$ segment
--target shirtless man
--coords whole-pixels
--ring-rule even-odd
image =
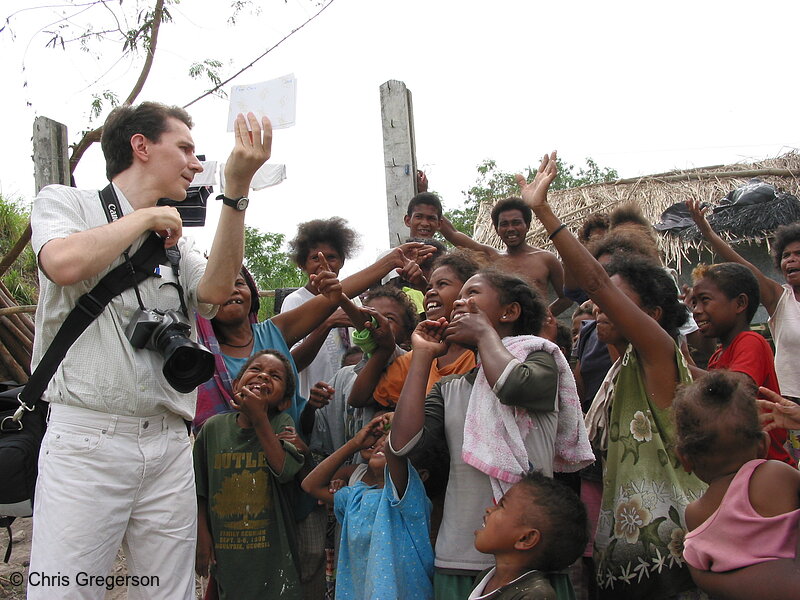
[[[456,230],[447,218],[441,217],[440,232],[448,241],[457,246],[481,252],[493,262],[497,261],[498,266],[523,278],[535,288],[544,298],[548,298],[548,283],[553,289],[558,297],[549,306],[552,313],[555,317],[572,305],[572,301],[563,295],[563,285],[564,273],[561,263],[553,253],[530,245],[526,241],[526,235],[531,222],[532,213],[520,198],[510,197],[497,202],[491,213],[492,222],[496,232],[506,246],[506,252],[500,252],[491,246],[479,243],[468,236]]]

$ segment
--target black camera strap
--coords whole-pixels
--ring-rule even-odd
[[[166,257],[169,262],[175,277],[175,282],[168,282],[162,285],[170,285],[175,287],[178,292],[181,310],[186,318],[189,319],[188,309],[185,302],[184,291],[181,285],[179,276],[180,270],[179,264],[181,256],[180,251],[176,245],[169,248],[165,249]],[[122,209],[112,185],[110,184],[100,191],[100,196],[107,219],[109,223],[114,222],[123,215]],[[139,292],[138,285],[134,284],[134,288],[140,308],[144,311],[146,309],[143,303]],[[123,254],[127,263],[131,262],[127,250]]]
[[[68,350],[86,329],[102,312],[110,301],[125,290],[154,275],[155,268],[164,262],[166,258],[162,239],[152,232],[133,256],[107,273],[93,288],[78,299],[75,306],[66,318],[22,391],[18,396],[21,406],[14,415],[13,419],[18,425],[24,411],[32,411],[36,401],[40,399]]]

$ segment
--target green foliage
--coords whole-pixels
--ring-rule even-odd
[[[528,182],[532,181],[537,171],[529,166],[520,171],[512,172],[500,171],[495,160],[487,159],[477,166],[478,176],[476,182],[469,190],[463,192],[465,198],[461,208],[445,211],[445,215],[453,224],[455,228],[470,236],[473,236],[474,225],[480,203],[486,202],[492,205],[498,200],[519,194],[519,189],[515,179],[516,172],[522,173]],[[575,166],[566,162],[559,157],[557,161],[559,174],[550,188],[554,190],[568,189],[590,184],[612,181],[619,177],[615,169],[601,167],[591,158],[586,159],[586,165],[576,170]]]
[[[105,104],[109,103],[112,108],[119,105],[119,100],[118,96],[114,91],[106,90],[100,94],[94,93],[92,95],[92,100],[90,112],[90,120],[96,120],[105,110]]]
[[[223,65],[219,60],[211,59],[206,59],[199,63],[193,63],[189,70],[189,76],[195,79],[205,76],[216,85],[220,84],[221,80],[219,71]]]
[[[285,235],[280,233],[262,232],[257,228],[245,226],[245,235],[244,263],[253,276],[260,291],[284,288],[301,287],[306,284],[306,276],[291,260],[286,252],[282,249],[285,239]],[[271,298],[262,299],[262,308],[259,315],[260,321],[273,315]]]
[[[136,23],[124,31],[120,28],[119,33],[122,34],[124,41],[122,52],[124,54],[129,51],[137,52],[140,48],[146,51],[150,49],[152,41],[150,37],[152,26],[157,14],[153,8],[149,10],[139,10],[136,17]],[[161,20],[162,24],[170,23],[174,20],[166,5],[170,3],[166,1],[161,11]]]
[[[18,304],[23,305],[36,304],[38,297],[38,271],[35,256],[29,244],[23,251],[12,266],[3,275],[2,280]],[[5,256],[15,244],[27,227],[29,216],[29,210],[16,200],[0,197],[0,256]]]

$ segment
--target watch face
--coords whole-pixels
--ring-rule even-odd
[[[240,211],[244,210],[248,207],[249,203],[249,199],[246,197],[241,197],[236,203],[236,209]]]

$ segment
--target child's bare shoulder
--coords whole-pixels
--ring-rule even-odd
[[[684,517],[686,525],[688,531],[692,531],[705,520],[701,499],[698,499],[688,504],[685,509]]]
[[[754,469],[749,488],[749,496],[751,504],[758,513],[765,517],[775,516],[800,508],[800,471],[785,463],[774,460],[768,460]]]

